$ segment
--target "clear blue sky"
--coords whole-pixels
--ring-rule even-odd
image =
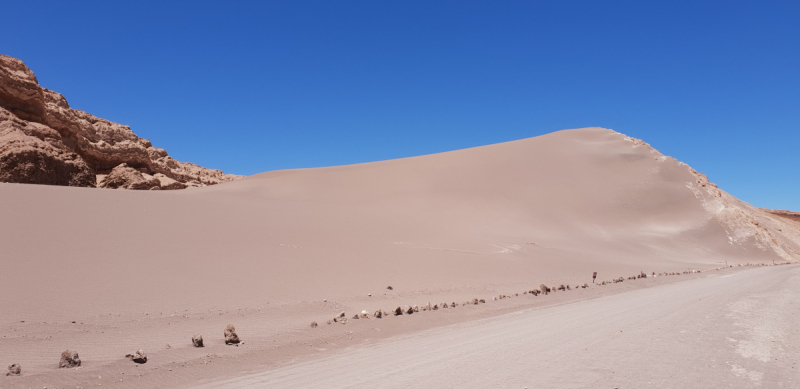
[[[340,1],[224,2],[16,1],[4,4],[0,35],[0,53],[23,59],[36,73],[42,86],[63,93],[73,107],[124,124],[180,160],[245,175],[276,169],[338,165],[433,153],[529,137],[567,128],[602,126],[639,138],[705,173],[722,188],[757,206],[800,210],[800,1],[662,1],[558,1],[546,2]]]

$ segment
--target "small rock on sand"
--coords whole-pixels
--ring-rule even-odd
[[[66,351],[62,352],[59,364],[59,368],[69,368],[81,366],[81,361],[77,352],[73,352],[69,350],[64,350]]]
[[[192,342],[195,348],[196,347],[204,347],[203,340],[202,336],[198,334],[199,335],[196,335],[192,336]]]
[[[388,291],[389,290],[393,290],[393,287],[391,286],[387,286]]]
[[[312,329],[313,328],[315,328],[319,325],[318,324],[316,321],[312,321],[310,325]]]
[[[240,340],[238,336],[235,331],[235,327],[231,324],[228,324],[224,331],[225,343],[226,344],[236,344],[240,343]]]
[[[19,376],[21,373],[21,367],[20,365],[15,363],[9,366],[8,367],[8,371],[6,375],[7,376]]]
[[[130,359],[134,362],[140,364],[146,363],[147,361],[147,357],[145,353],[141,350],[138,350],[131,354],[126,354],[126,358]]]

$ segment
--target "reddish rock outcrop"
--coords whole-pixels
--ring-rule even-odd
[[[135,189],[181,189],[191,186],[205,186],[233,180],[240,177],[172,159],[165,150],[153,147],[149,140],[140,138],[127,126],[108,121],[79,110],[72,109],[62,95],[39,86],[36,76],[22,61],[0,54],[0,182],[10,182],[57,185]],[[118,171],[120,165],[126,165]]]
[[[796,223],[800,224],[800,213],[786,210],[773,210],[769,209],[761,208],[761,210],[770,214],[792,221]]]

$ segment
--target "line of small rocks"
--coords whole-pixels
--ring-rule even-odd
[[[417,305],[409,306],[399,306],[390,312],[378,309],[371,315],[365,309],[348,319],[344,310],[326,323],[328,324],[336,323],[347,324],[349,320],[367,319],[375,318],[380,319],[384,317],[408,315],[422,311],[436,311],[440,309],[455,308],[459,306],[457,302],[432,304],[429,302],[421,308]],[[754,267],[787,265],[793,262],[782,262],[770,264],[748,264],[729,265],[703,270],[688,270],[681,272],[653,272],[649,275],[642,271],[636,275],[627,277],[627,281],[651,277],[685,275],[719,270],[736,267]],[[561,284],[554,288],[541,283],[540,288],[523,291],[522,295],[545,295],[557,291],[564,291],[589,287],[588,283],[572,287],[568,284]],[[82,363],[78,353],[68,349],[62,352],[58,368],[75,368],[80,367]],[[235,327],[229,323],[224,330],[224,340],[226,345],[233,345],[244,344],[236,333]],[[140,349],[124,356],[137,364],[146,363],[148,359],[146,354]],[[8,366],[7,376],[20,376],[22,372],[21,364],[15,363]],[[485,299],[474,298],[460,304],[461,306],[485,304]],[[202,335],[194,335],[191,339],[194,347],[204,347]],[[621,276],[610,281],[603,281],[597,284],[601,286],[624,282],[626,278]],[[516,292],[513,296],[502,294],[492,297],[493,301],[519,296]],[[318,323],[314,321],[309,325],[313,328],[318,327]],[[390,285],[387,289],[392,290]]]

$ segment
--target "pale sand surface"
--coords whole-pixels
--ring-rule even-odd
[[[487,319],[443,327],[396,339],[377,345],[349,351],[256,374],[199,386],[203,388],[346,388],[600,388],[798,388],[800,382],[800,266],[769,267],[657,286],[575,303],[525,310]]]
[[[112,383],[118,387],[176,386],[261,371],[302,358],[371,343],[394,336],[537,305],[607,293],[599,287],[536,298],[491,301],[492,295],[520,293],[544,284],[584,284],[596,270],[600,281],[639,274],[715,268],[727,264],[782,262],[796,254],[798,229],[757,213],[742,215],[735,199],[727,202],[705,195],[688,167],[606,129],[579,129],[502,144],[414,158],[339,167],[270,172],[207,188],[148,192],[10,184],[0,184],[0,313],[0,364],[21,363],[24,376],[0,379],[3,387],[76,386]],[[404,317],[326,325],[326,321],[342,310],[350,317],[358,311],[464,300],[486,298],[487,304]],[[83,368],[65,371],[56,368],[60,352],[68,348],[81,353]],[[246,344],[235,347],[222,345],[222,330],[231,322]],[[146,365],[135,367],[124,355],[141,348],[151,357]],[[190,337],[202,333],[208,347],[192,349]],[[605,287],[618,290],[635,287],[626,282]],[[667,277],[633,282],[658,283]],[[774,240],[781,250],[762,244]],[[311,321],[320,322],[319,329],[308,328]]]

